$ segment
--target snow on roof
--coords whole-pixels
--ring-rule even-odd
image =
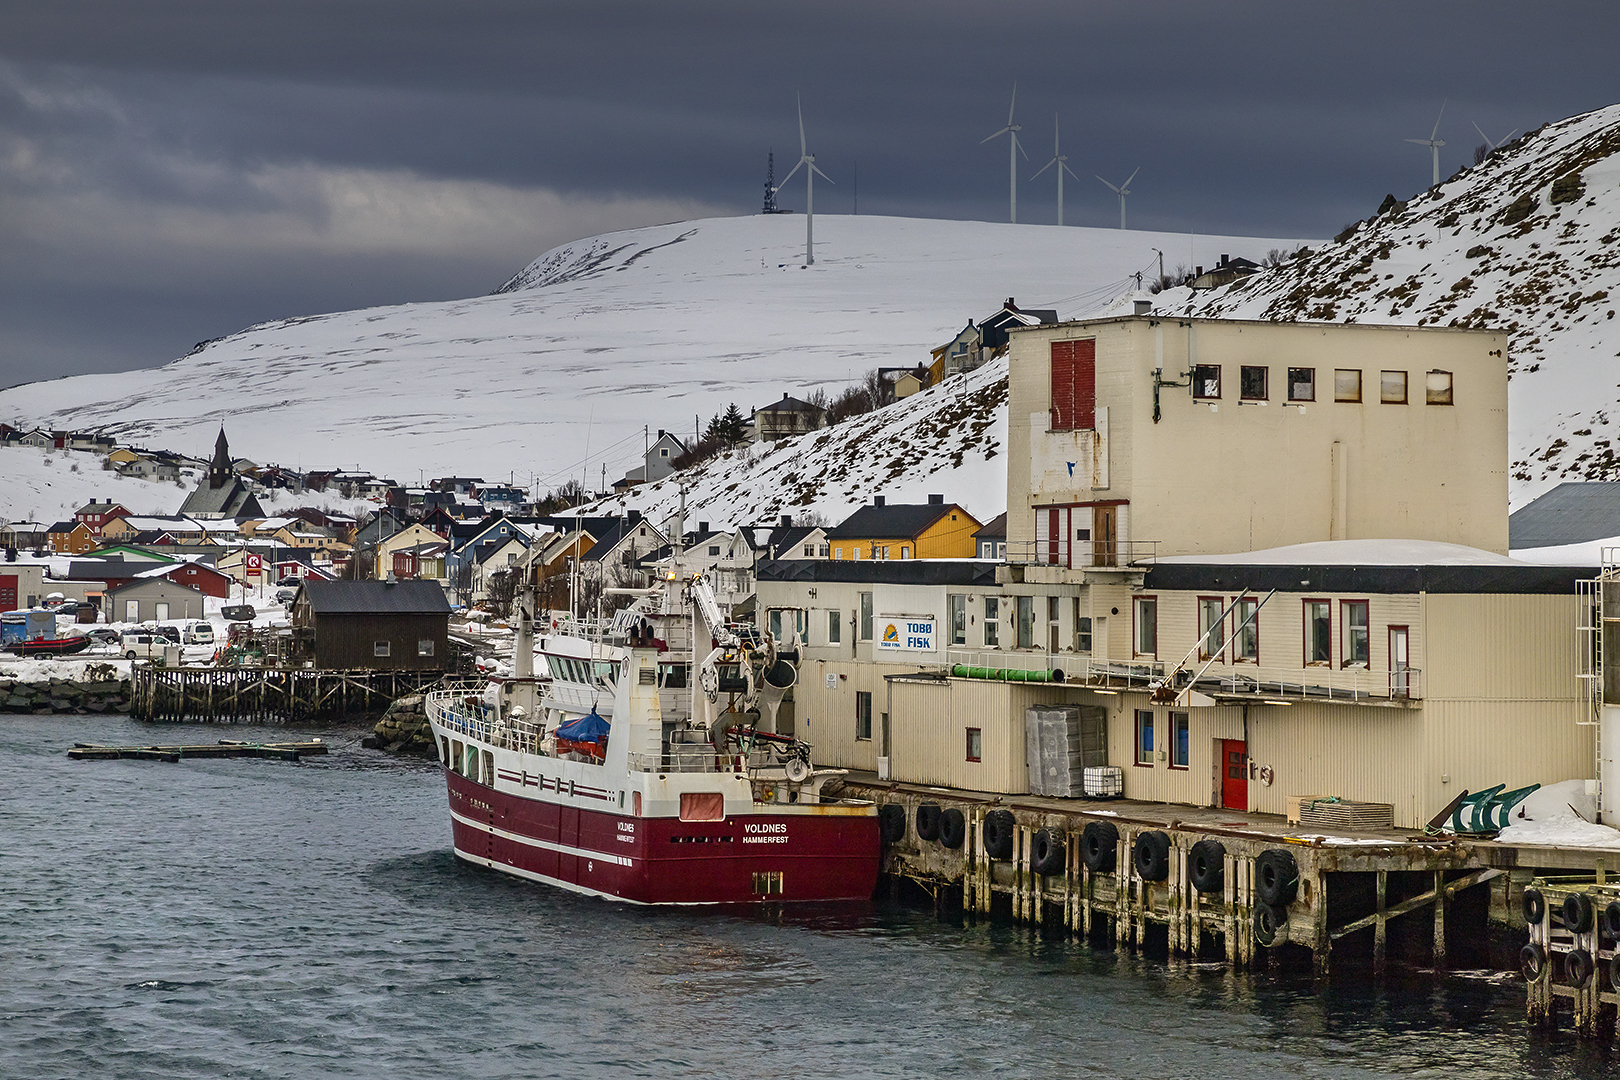
[[[1154,560],[1159,564],[1208,565],[1389,566],[1528,566],[1536,563],[1466,546],[1434,541],[1402,539],[1359,539],[1353,540],[1311,542],[1249,552],[1221,554],[1166,556]],[[1542,565],[1572,565],[1567,562],[1536,561]]]
[[[1512,550],[1513,558],[1521,563],[1562,566],[1601,566],[1604,562],[1604,549],[1610,549],[1611,554],[1620,553],[1620,536],[1561,545]]]

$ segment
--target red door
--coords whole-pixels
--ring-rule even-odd
[[[0,575],[0,611],[9,611],[16,610],[18,606],[18,575]]]
[[[1221,740],[1221,747],[1221,804],[1222,808],[1244,811],[1248,810],[1248,793],[1247,789],[1248,765],[1245,742],[1239,740]]]

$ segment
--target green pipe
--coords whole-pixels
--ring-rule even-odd
[[[1064,679],[1061,669],[1049,669],[1033,670],[975,667],[964,665],[954,665],[951,670],[951,675],[957,678],[978,679],[1013,682],[1033,682],[1037,683],[1060,682]]]

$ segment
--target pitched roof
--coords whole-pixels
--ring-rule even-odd
[[[1620,536],[1620,482],[1563,482],[1509,516],[1509,549],[1522,549],[1578,543]]]
[[[443,589],[434,581],[414,580],[390,582],[368,581],[323,581],[306,579],[302,586],[303,595],[307,598],[313,611],[319,614],[397,613],[404,614],[449,614],[450,608]]]
[[[891,504],[879,506],[863,506],[842,522],[827,531],[828,540],[909,537],[915,537],[923,532],[948,512],[967,513],[953,503],[929,503],[925,504]]]
[[[263,511],[258,501],[243,482],[233,474],[230,479],[219,487],[211,487],[208,480],[204,480],[185,499],[181,508],[181,514],[214,514],[226,517],[263,517]]]
[[[1006,539],[1006,528],[1007,514],[1004,512],[981,527],[974,535],[975,539]]]

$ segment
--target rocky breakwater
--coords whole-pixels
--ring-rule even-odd
[[[122,713],[128,711],[131,694],[130,679],[113,677],[75,680],[7,680],[0,677],[0,713],[51,715],[56,714]]]
[[[363,739],[363,745],[369,748],[385,749],[398,752],[430,755],[434,753],[433,737],[426,715],[423,695],[417,694],[403,697],[393,702],[375,727],[372,735]]]

